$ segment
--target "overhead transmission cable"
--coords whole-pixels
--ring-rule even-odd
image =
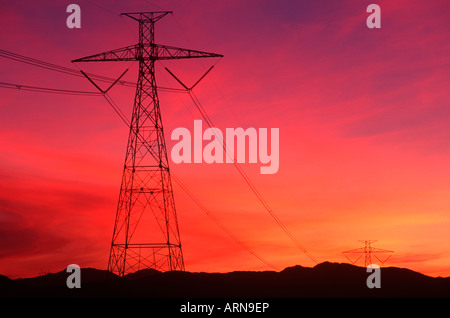
[[[278,268],[257,254],[252,250],[243,242],[238,238],[226,227],[201,203],[177,177],[172,174],[171,177],[183,190],[200,209],[228,235],[242,247],[255,257],[257,258],[268,266],[278,271]]]
[[[84,77],[82,73],[80,73],[80,69],[76,69],[62,66],[29,57],[8,51],[0,49],[0,57],[6,58],[34,66],[53,71],[77,77]],[[116,79],[109,77],[101,75],[91,73],[87,73],[91,78],[102,82],[113,83]],[[119,80],[116,84],[128,87],[136,88],[136,83],[134,82],[123,80]],[[180,89],[165,87],[159,87],[162,91],[179,92],[184,92],[184,90]]]
[[[234,166],[235,166],[239,173],[266,210],[287,235],[303,253],[307,255],[313,262],[317,264],[318,262],[300,243],[291,233],[285,225],[281,221],[268,204],[242,168],[236,161],[235,158],[232,158]],[[193,89],[200,81],[215,65],[215,63],[193,86],[189,88],[182,82],[166,67],[165,68],[186,90],[203,118],[207,123],[210,128],[214,127],[211,120],[206,112],[195,95]],[[172,16],[181,31],[181,33],[190,44],[192,44],[180,23],[174,14],[172,12]],[[225,153],[229,156],[228,150],[223,142],[222,138],[213,130],[215,137],[222,142]],[[230,107],[228,107],[234,116],[236,116]]]
[[[0,82],[0,87],[5,88],[16,89],[20,90],[37,92],[50,93],[58,94],[75,95],[98,96],[102,95],[98,92],[81,91],[77,90],[58,89],[54,88],[41,87],[33,86],[18,84],[8,83],[4,82]]]
[[[300,243],[292,234],[275,213],[261,194],[250,179],[241,166],[236,160],[236,158],[231,156],[229,151],[221,136],[217,134],[215,130],[212,129],[216,139],[220,141],[227,156],[231,158],[234,165],[246,183],[266,210],[275,221],[285,233],[303,253],[309,257],[313,262],[317,264],[318,262]],[[192,87],[188,87],[166,67],[165,68],[169,74],[175,78],[186,90],[194,104],[209,127],[214,128],[212,121],[196,96],[193,91],[193,89],[200,81],[214,66],[214,64]]]
[[[232,158],[234,166],[235,166],[241,176],[260,202],[270,215],[276,222],[285,233],[295,244],[300,250],[310,258],[313,262],[317,264],[318,262],[300,243],[292,234],[289,230],[274,212],[273,210],[266,201],[237,161],[236,162],[236,158]],[[214,127],[211,120],[195,95],[192,90],[189,90],[188,93],[195,105],[210,128]],[[215,130],[213,130],[216,137],[223,145],[224,150],[229,157],[231,157],[228,149],[223,141],[220,135],[216,134]]]
[[[221,222],[209,211],[175,175],[171,172],[171,177],[198,207],[218,226],[230,237],[239,245],[268,266],[275,270],[279,270],[277,267],[269,262],[251,249],[242,241],[237,237]],[[109,104],[119,116],[126,125],[130,128],[131,123],[121,111],[119,107],[115,104],[111,97],[109,97],[107,93],[101,95],[103,95]],[[151,148],[147,141],[143,139],[141,135],[137,134],[138,139],[142,142],[145,146]]]

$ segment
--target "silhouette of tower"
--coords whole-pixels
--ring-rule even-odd
[[[171,12],[142,12],[121,14],[139,22],[139,43],[74,60],[74,62],[139,61],[139,70],[124,165],[120,192],[116,214],[108,264],[108,270],[122,276],[140,269],[151,268],[163,271],[170,270],[185,270],[173,193],[166,146],[155,77],[155,61],[160,60],[217,57],[222,57],[222,55],[156,44],[154,40],[154,26],[156,22]]]
[[[375,248],[370,245],[375,242],[377,241],[375,240],[361,240],[358,242],[360,242],[364,243],[364,247],[356,249],[345,251],[342,253],[351,254],[362,254],[354,261],[353,261],[348,257],[345,255],[348,260],[353,264],[355,264],[364,254],[364,267],[367,267],[372,264],[372,255],[382,264],[383,264],[388,260],[391,255],[388,255],[388,257],[382,260],[376,255],[379,254],[393,253],[393,251],[383,249]]]

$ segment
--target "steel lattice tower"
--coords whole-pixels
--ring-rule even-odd
[[[121,185],[108,263],[108,270],[122,276],[140,269],[151,268],[163,271],[172,270],[184,270],[184,264],[166,146],[155,77],[155,61],[162,60],[212,57],[222,57],[222,55],[155,44],[154,39],[154,26],[156,22],[171,12],[151,12],[123,13],[123,15],[133,19],[139,23],[139,44],[104,52],[72,61],[74,62],[125,61],[139,61],[139,71],[133,108]]]
[[[370,245],[375,242],[377,241],[375,240],[360,240],[360,242],[364,243],[364,247],[356,249],[345,251],[342,253],[353,254],[362,254],[353,262],[347,257],[352,264],[355,264],[361,257],[364,253],[364,267],[367,267],[372,264],[372,254],[379,261],[383,264],[385,263],[390,256],[390,254],[386,259],[382,260],[375,254],[379,254],[392,253],[394,252],[389,250],[383,249],[375,248]]]

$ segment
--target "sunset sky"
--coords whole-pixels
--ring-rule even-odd
[[[260,164],[243,164],[243,168],[280,220],[317,261],[348,262],[341,251],[363,247],[359,240],[378,240],[372,246],[395,251],[385,266],[405,267],[432,276],[450,276],[450,4],[448,0],[343,1],[208,0],[144,1],[17,1],[0,2],[0,49],[64,66],[117,78],[127,68],[126,80],[136,81],[138,63],[70,63],[74,59],[137,43],[137,22],[118,14],[124,12],[169,10],[174,12],[156,23],[156,43],[223,54],[223,59],[198,59],[157,63],[158,85],[179,88],[179,84],[162,69],[167,66],[184,81],[192,84],[214,63],[214,68],[194,90],[215,126],[223,130],[228,127],[280,128],[280,167],[275,175],[260,174]],[[106,270],[128,134],[127,128],[103,97],[59,95],[0,88],[0,274],[15,278],[62,270],[71,264]],[[170,162],[171,170],[217,219],[252,250],[279,269],[294,265],[311,266],[316,265],[288,237],[260,203],[232,164],[177,164]],[[226,235],[174,182],[174,193],[186,271],[272,270]],[[75,90],[96,91],[87,80],[35,67],[0,57],[0,82]],[[202,118],[188,95],[160,91],[159,96],[169,154],[175,142],[170,140],[170,133],[179,126],[193,130],[194,120]],[[130,117],[135,89],[116,86],[109,93],[123,111]],[[71,2],[81,6],[81,29],[68,29],[66,8]],[[368,29],[366,8],[372,2],[381,6],[381,29]]]

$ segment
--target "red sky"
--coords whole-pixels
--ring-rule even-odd
[[[168,16],[156,24],[156,42],[223,54],[223,58],[194,91],[217,127],[280,128],[280,170],[274,175],[259,175],[259,164],[244,165],[245,171],[278,216],[297,240],[319,261],[347,262],[341,251],[362,247],[358,240],[378,240],[373,246],[396,251],[385,265],[405,267],[433,276],[450,276],[450,112],[449,107],[450,5],[447,0],[424,1],[418,0],[376,1],[381,7],[381,29],[367,29],[366,6],[375,1],[172,1],[169,8],[161,1],[77,1],[81,8],[81,29],[68,29],[65,23],[67,1],[2,1],[0,8],[0,41],[2,49],[69,67],[71,60],[138,42],[136,22],[119,16],[120,12],[173,10],[175,16]],[[86,267],[106,268],[126,146],[127,129],[102,97],[70,96],[0,89],[0,273],[13,278],[60,270],[73,263]],[[231,164],[172,164],[171,170],[222,223],[250,248],[280,269],[293,265],[314,266],[313,262],[294,245],[261,205]],[[192,271],[269,270],[267,266],[238,245],[200,210],[178,186],[173,184],[186,268]],[[1,58],[0,82],[91,91],[95,90],[85,79],[72,77]],[[169,133],[179,126],[193,129],[193,120],[202,118],[187,95],[160,92],[160,101],[169,153],[174,144]],[[162,85],[179,87],[161,68],[166,65],[187,82],[192,83],[217,60],[188,60],[158,64],[157,81]],[[135,81],[137,63],[99,64],[77,65],[84,70],[116,77],[129,67],[126,80]],[[126,114],[130,114],[134,89],[114,87],[110,95]]]

